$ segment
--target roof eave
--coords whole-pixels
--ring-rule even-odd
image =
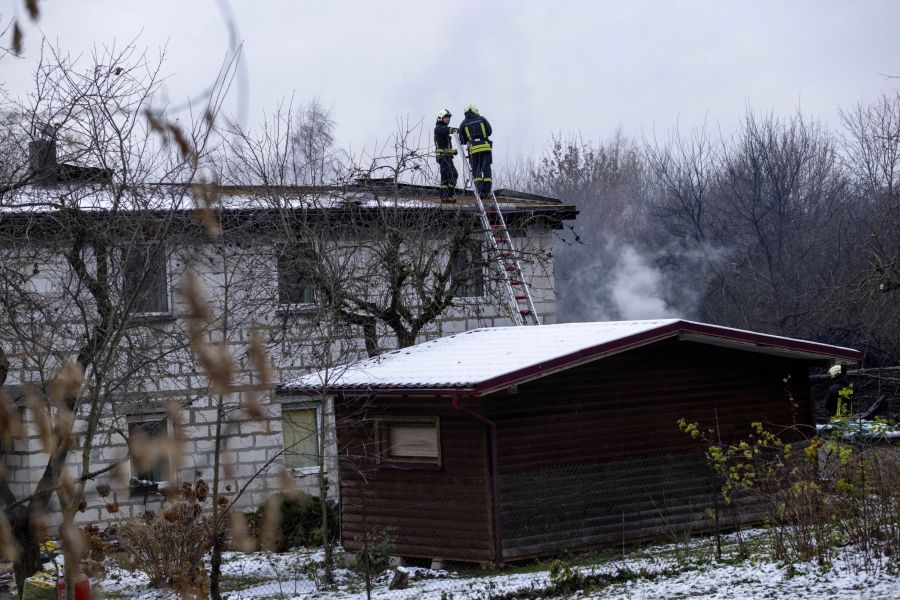
[[[391,396],[395,397],[414,396],[442,396],[465,395],[475,396],[479,395],[476,388],[470,385],[461,386],[432,387],[417,387],[413,386],[403,387],[394,386],[381,388],[377,386],[363,388],[357,387],[342,387],[338,386],[323,388],[313,386],[305,387],[280,387],[276,389],[276,394],[280,396],[315,395],[337,395],[349,397]]]

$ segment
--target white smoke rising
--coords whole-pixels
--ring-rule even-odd
[[[633,246],[626,244],[614,250],[618,259],[608,284],[609,296],[620,319],[631,320],[679,317],[678,311],[663,299],[663,276],[659,270],[651,266]]]

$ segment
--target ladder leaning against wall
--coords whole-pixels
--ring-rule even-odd
[[[541,325],[531,293],[505,221],[495,194],[491,191],[488,199],[482,199],[474,182],[468,160],[468,146],[459,140],[460,147],[465,149],[462,156],[464,180],[473,180],[473,190],[487,246],[489,265],[496,271],[498,278],[505,290],[507,298],[507,306],[510,317],[516,325]]]

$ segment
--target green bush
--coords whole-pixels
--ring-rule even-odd
[[[276,542],[276,550],[283,553],[293,547],[301,546],[308,547],[318,547],[323,545],[322,532],[322,506],[319,498],[314,496],[307,496],[300,500],[279,493],[280,501],[280,516]],[[336,509],[326,505],[327,516],[328,542],[333,543],[339,538],[339,517]],[[253,513],[254,529],[257,533],[261,531],[266,504]]]

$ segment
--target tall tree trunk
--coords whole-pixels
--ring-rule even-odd
[[[329,484],[325,469],[326,465],[326,444],[327,438],[326,433],[328,426],[327,398],[321,398],[323,416],[321,425],[318,429],[319,435],[318,445],[319,463],[318,479],[319,489],[319,500],[321,512],[321,533],[324,552],[324,581],[326,585],[332,585],[334,581],[333,572],[333,552],[330,540],[331,532],[329,528],[327,496],[328,494]]]
[[[215,443],[214,456],[212,494],[213,513],[212,528],[213,543],[211,553],[210,594],[211,600],[221,600],[220,584],[221,572],[222,554],[224,547],[224,536],[221,510],[218,504],[220,479],[219,475],[221,463],[221,453],[223,441],[222,428],[224,401],[223,395],[219,393],[217,402]]]

